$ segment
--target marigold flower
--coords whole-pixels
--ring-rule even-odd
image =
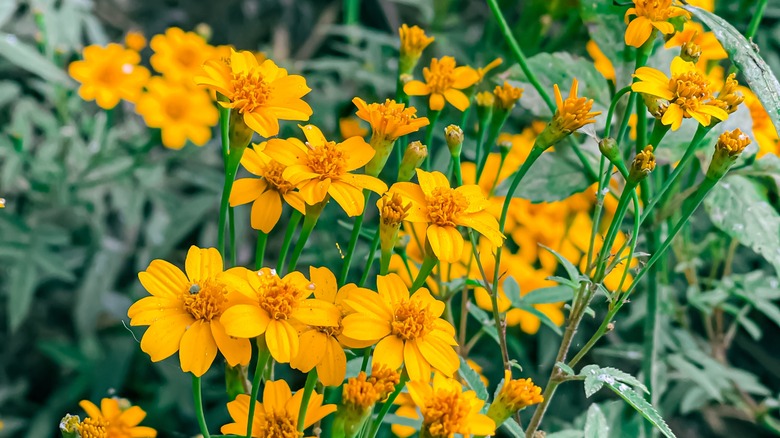
[[[266,144],[265,142],[252,149],[247,148],[242,156],[241,163],[250,173],[261,178],[242,178],[235,181],[230,196],[230,205],[235,206],[253,202],[251,213],[251,227],[269,234],[278,222],[282,213],[283,201],[302,213],[305,213],[305,203],[300,193],[294,190],[294,185],[283,177],[285,166],[271,158],[263,152]]]
[[[262,403],[256,400],[255,405],[252,432],[252,437],[297,438],[301,435],[297,431],[298,417],[303,399],[303,390],[299,390],[293,395],[287,383],[283,380],[266,382],[263,391]],[[245,436],[247,431],[250,397],[245,394],[239,394],[236,399],[226,404],[227,408],[233,422],[222,426],[220,430],[222,434],[230,434],[240,436]],[[313,391],[309,400],[304,421],[304,429],[311,426],[336,410],[336,405],[332,404],[323,405],[324,396]]]
[[[206,76],[195,76],[195,83],[209,87],[227,97],[229,102],[218,102],[222,106],[239,112],[247,126],[265,138],[277,135],[279,131],[279,120],[292,120],[307,121],[312,113],[311,107],[301,99],[305,95],[310,91],[304,78],[298,75],[289,75],[285,69],[278,67],[270,58],[259,64],[254,53],[247,51],[236,52],[231,49],[230,59],[209,59],[203,67]]]
[[[629,169],[629,180],[637,183],[646,177],[655,169],[656,163],[652,145],[648,145],[641,151],[637,153]]]
[[[270,139],[264,152],[287,168],[283,171],[283,177],[299,189],[301,195],[307,204],[314,205],[323,201],[328,194],[340,205],[349,216],[357,216],[363,212],[364,202],[363,190],[367,189],[379,193],[384,193],[388,188],[382,181],[372,176],[350,173],[368,163],[376,152],[360,137],[351,137],[340,143],[326,140],[320,129],[313,125],[300,126],[307,140],[306,144],[296,139]]]
[[[415,173],[417,168],[424,162],[428,155],[427,146],[422,144],[420,141],[413,141],[408,144],[401,161],[397,180],[401,182],[407,182],[411,180]]]
[[[338,311],[338,317],[337,324],[332,326],[319,326],[311,325],[301,329],[299,338],[300,344],[299,352],[290,362],[291,367],[307,373],[316,367],[319,379],[324,386],[337,386],[342,383],[346,374],[346,356],[341,345],[351,348],[366,348],[373,343],[358,341],[343,335],[343,317],[351,311],[344,303],[350,291],[358,288],[353,284],[346,285],[338,289],[335,275],[328,269],[324,267],[316,268],[311,266],[310,275],[312,282],[315,286],[314,294],[316,299],[333,304]]]
[[[256,272],[243,268],[234,268],[236,276],[245,280],[235,282],[236,290],[247,298],[223,311],[220,320],[229,336],[242,339],[252,338],[265,334],[268,349],[275,360],[281,363],[288,363],[299,354],[300,343],[297,329],[300,324],[322,327],[338,327],[340,319],[340,311],[330,302],[317,299],[308,299],[318,286],[306,279],[302,273],[294,271],[283,277],[278,276],[274,270],[265,267]]]
[[[83,399],[79,404],[88,416],[78,426],[79,435],[83,438],[152,438],[157,437],[157,431],[151,427],[138,426],[145,417],[147,413],[137,406],[129,406],[129,402],[115,398],[103,398],[99,409],[93,402]]]
[[[373,364],[371,374],[367,381],[373,384],[379,397],[377,401],[382,401],[386,400],[400,382],[400,374],[395,370],[381,364]]]
[[[535,385],[530,378],[513,380],[510,371],[504,370],[504,379],[496,398],[490,406],[487,415],[494,420],[497,425],[501,424],[518,411],[535,404],[541,403],[544,399],[541,393],[541,388]]]
[[[614,67],[611,61],[601,50],[595,41],[591,40],[586,45],[586,50],[594,62],[594,67],[608,80],[615,82],[616,76]]]
[[[367,121],[371,125],[372,133],[370,144],[376,153],[366,166],[366,173],[373,176],[379,175],[393,149],[393,145],[397,138],[412,133],[429,124],[429,120],[425,117],[418,118],[414,107],[407,107],[402,103],[398,103],[388,98],[383,104],[377,103],[368,104],[357,96],[352,101],[358,109],[356,115],[361,119]]]
[[[449,438],[457,434],[465,436],[477,435],[484,436],[495,434],[496,425],[494,421],[486,415],[479,413],[485,402],[479,399],[474,391],[470,390],[464,392],[462,386],[458,381],[436,374],[433,379],[433,386],[425,382],[411,381],[407,385],[411,397],[422,413],[423,421],[421,435],[432,438]]]
[[[410,297],[409,289],[397,274],[377,277],[378,294],[360,289],[351,291],[346,303],[357,312],[344,317],[344,334],[358,340],[377,342],[373,355],[373,363],[385,365],[392,369],[398,369],[403,364],[412,380],[428,381],[433,369],[451,377],[460,365],[453,346],[457,344],[454,338],[455,331],[453,326],[441,318],[444,308],[444,303],[433,298],[427,289],[421,287]]]
[[[671,65],[671,79],[663,73],[650,67],[642,67],[636,70],[634,77],[639,80],[632,85],[632,91],[643,93],[649,98],[663,99],[656,104],[651,103],[647,105],[655,117],[660,116],[661,122],[665,125],[671,125],[671,130],[678,130],[684,118],[693,118],[704,126],[708,126],[713,116],[722,121],[728,119],[728,113],[716,105],[713,101],[713,96],[709,81],[703,73],[696,68],[695,64],[685,61],[679,57],[675,57]],[[652,111],[657,108],[657,112]]]
[[[147,44],[147,41],[143,33],[139,31],[129,31],[125,36],[125,46],[129,49],[139,52],[145,48]]]
[[[707,177],[713,179],[719,179],[724,176],[743,151],[751,142],[750,138],[738,128],[731,131],[727,131],[720,135],[716,144],[713,156],[706,174]]]
[[[400,381],[400,377],[397,372],[386,367],[374,364],[372,368],[372,374],[369,378],[363,370],[356,377],[350,378],[343,387],[342,396],[342,405],[339,409],[335,422],[335,430],[344,430],[344,435],[348,437],[356,437],[365,421],[370,415],[373,407],[377,402],[386,399]]]
[[[664,34],[673,34],[675,31],[674,25],[667,20],[676,17],[681,17],[690,18],[690,14],[682,8],[676,6],[672,6],[672,0],[634,0],[634,6],[626,11],[624,19],[628,26],[625,35],[625,44],[635,47],[640,47],[650,38],[655,28]]]
[[[70,76],[81,84],[78,91],[79,96],[86,101],[95,100],[98,106],[104,109],[111,109],[117,105],[121,99],[134,103],[151,75],[145,67],[138,65],[140,61],[140,55],[135,51],[126,49],[118,44],[112,43],[104,47],[92,45],[85,48],[83,54],[83,60],[72,62],[68,68]]]
[[[242,298],[235,287],[233,277],[223,270],[222,258],[215,248],[201,249],[192,245],[189,250],[185,262],[186,276],[179,268],[164,260],[153,260],[145,271],[137,274],[144,288],[153,296],[143,298],[132,305],[128,311],[131,326],[149,325],[140,343],[142,350],[150,355],[152,361],[156,362],[165,359],[178,351],[182,370],[200,377],[209,369],[219,350],[231,366],[248,364],[251,356],[251,345],[247,339],[236,339],[226,334],[224,327],[219,318],[230,305],[240,302]]]
[[[188,139],[198,146],[204,145],[211,137],[212,127],[217,123],[219,116],[218,112],[207,93],[201,90],[192,90],[180,84],[166,80],[161,77],[152,77],[147,86],[147,91],[140,96],[136,105],[136,112],[143,117],[147,126],[161,129],[163,146],[173,149],[181,149],[186,143]]]
[[[484,91],[476,94],[475,98],[476,102],[479,107],[493,107],[495,102],[495,98],[494,94],[488,91]]]
[[[521,88],[515,87],[505,81],[504,81],[503,85],[495,87],[493,93],[496,99],[496,104],[501,110],[508,111],[514,108],[515,105],[522,96],[524,90]]]
[[[150,59],[150,63],[154,69],[173,81],[179,82],[187,86],[191,86],[194,77],[201,74],[203,64],[208,60],[214,57],[215,53],[214,47],[210,46],[203,37],[193,32],[186,32],[176,27],[167,28],[166,33],[155,35],[150,42],[150,47],[154,52]]]
[[[410,27],[404,23],[399,29],[400,45],[400,66],[399,70],[401,74],[408,74],[412,72],[418,61],[423,50],[434,41],[434,37],[428,37],[422,28],[415,26]]]
[[[486,237],[496,246],[502,245],[504,236],[500,232],[497,220],[486,209],[489,203],[477,185],[466,185],[453,189],[444,175],[439,172],[428,172],[418,169],[417,173],[419,184],[400,182],[393,185],[390,191],[401,195],[406,202],[410,202],[412,207],[408,213],[406,221],[428,223],[426,234],[427,240],[437,259],[446,262],[455,262],[459,260],[465,243],[463,238],[456,226],[465,226],[473,229]]]
[[[556,143],[570,134],[588,124],[595,123],[595,117],[601,114],[601,112],[591,112],[594,100],[583,97],[577,98],[578,88],[578,82],[576,78],[573,81],[569,96],[564,100],[556,83],[554,89],[557,107],[552,119],[542,133],[537,137],[536,144],[546,148]]]
[[[461,111],[465,110],[469,105],[469,99],[461,90],[469,87],[478,81],[479,77],[477,73],[473,68],[466,66],[456,67],[456,60],[452,57],[446,56],[439,59],[433,58],[430,66],[423,69],[424,82],[417,80],[410,81],[404,87],[404,91],[407,95],[414,96],[430,95],[429,100],[429,109],[439,111],[444,108],[445,100]]]
[[[716,98],[713,102],[713,104],[724,110],[727,114],[733,114],[737,109],[740,104],[744,102],[745,98],[738,90],[739,84],[735,78],[737,74],[733,73],[727,77],[721,90]]]

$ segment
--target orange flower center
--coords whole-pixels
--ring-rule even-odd
[[[119,65],[108,61],[99,71],[98,69],[97,81],[107,86],[116,87],[120,84],[124,76],[131,73],[134,67],[130,64]]]
[[[297,438],[300,436],[297,431],[297,425],[295,419],[290,416],[286,413],[281,413],[274,412],[270,413],[265,413],[264,422],[262,426],[262,432],[260,436],[279,438]]]
[[[426,196],[426,201],[428,205],[428,210],[429,222],[441,226],[455,226],[455,218],[467,208],[469,203],[465,197],[454,189],[443,187],[436,187],[430,196]]]
[[[435,438],[452,436],[457,433],[461,432],[466,425],[466,421],[470,411],[469,403],[464,399],[459,391],[439,389],[434,394],[421,409],[423,417],[423,426],[430,437]]]
[[[277,161],[271,161],[265,168],[262,175],[270,186],[273,189],[281,194],[285,194],[294,189],[294,186],[282,176],[285,167]]]
[[[291,315],[303,293],[297,289],[294,285],[274,274],[261,271],[257,273],[259,274],[263,283],[260,290],[260,307],[267,312],[272,319],[279,320],[287,320]]]
[[[199,68],[201,64],[201,55],[196,48],[192,47],[180,47],[182,46],[176,48],[175,53],[175,59],[180,65],[186,69],[190,69]]]
[[[321,175],[320,179],[329,178],[333,179],[340,177],[346,173],[346,157],[343,151],[336,147],[336,143],[331,141],[321,145],[313,146],[307,143],[310,149],[307,156],[308,160],[308,165],[313,172]]]
[[[172,119],[175,120],[183,119],[188,110],[187,101],[181,96],[174,95],[166,98],[163,105],[165,113]]]
[[[700,103],[712,99],[712,93],[709,88],[709,83],[705,77],[698,71],[691,71],[673,76],[669,83],[670,90],[674,92],[675,96],[674,102],[685,110],[695,110]]]
[[[211,280],[207,280],[200,283],[192,283],[184,295],[184,307],[195,319],[208,322],[221,315],[227,302],[227,290],[223,284],[219,282]]]
[[[238,109],[240,113],[251,112],[264,105],[268,99],[270,94],[270,88],[262,75],[258,72],[233,74],[231,85],[233,92],[231,99],[233,104],[232,107]]]
[[[108,438],[109,436],[107,430],[109,423],[103,419],[97,419],[89,417],[79,424],[78,431],[82,438]]]
[[[424,68],[423,73],[426,83],[431,89],[431,93],[442,93],[451,88],[454,81],[454,72],[456,65],[454,58],[448,57],[444,57],[439,60],[434,58],[431,62],[430,68]]]
[[[671,6],[672,0],[635,0],[635,7],[637,16],[643,16],[653,21],[665,21],[670,18],[672,10]]]
[[[394,319],[391,323],[392,333],[396,336],[404,340],[413,340],[424,336],[432,330],[434,321],[433,315],[429,314],[426,308],[421,307],[418,302],[408,301],[399,303],[395,308]]]
[[[319,326],[313,327],[318,331],[326,335],[331,337],[336,338],[341,335],[343,329],[343,325],[340,319],[338,326],[329,327],[323,326]]]

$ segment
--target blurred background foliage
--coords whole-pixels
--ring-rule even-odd
[[[0,211],[0,404],[1,436],[38,438],[52,436],[63,413],[77,411],[76,402],[117,393],[148,411],[147,423],[161,431],[161,436],[193,436],[196,432],[187,376],[179,372],[176,358],[152,365],[124,321],[129,304],[144,293],[135,275],[156,257],[181,264],[189,244],[212,245],[216,240],[216,221],[223,166],[216,139],[202,148],[189,146],[180,151],[167,150],[126,103],[107,113],[80,99],[65,69],[85,45],[120,41],[128,31],[139,30],[149,37],[173,26],[210,35],[210,42],[261,51],[306,78],[313,91],[307,98],[315,110],[312,122],[335,134],[340,117],[355,111],[350,101],[354,95],[370,101],[391,96],[395,89],[397,29],[402,23],[419,24],[437,39],[426,56],[450,55],[477,68],[502,55],[507,69],[511,66],[503,40],[484,2],[473,0],[364,0],[357,11],[345,11],[343,1],[259,0],[0,0],[0,196],[7,198],[7,209]],[[764,260],[780,260],[779,223],[777,208],[780,163],[770,156],[744,166],[730,183],[741,191],[722,188],[711,196],[676,253],[678,273],[707,275],[698,289],[676,276],[668,283],[662,321],[663,364],[660,409],[679,436],[762,436],[774,428],[780,382],[780,357],[775,341],[780,334],[778,273]],[[595,70],[584,48],[591,32],[605,30],[583,24],[584,5],[575,0],[502,1],[506,15],[527,55],[567,51],[573,58],[534,58],[541,69],[562,70],[562,77],[592,75],[582,94],[595,98],[600,110],[609,104],[610,88]],[[610,425],[610,436],[639,436],[640,417],[615,398],[599,393],[594,409],[577,385],[560,389],[548,421],[557,438],[583,436],[583,427],[595,421]],[[641,356],[642,303],[639,299],[610,335],[610,343],[593,351],[598,363],[637,373]],[[510,349],[521,359],[525,374],[542,384],[558,347],[558,334],[544,326],[535,337],[510,330]],[[780,71],[780,4],[770,1],[755,42],[775,73]],[[332,215],[311,243],[320,249],[317,259],[330,266],[338,266],[337,242],[347,243],[351,221]],[[208,415],[216,425],[226,418],[221,372],[207,374]],[[715,10],[742,31],[750,20],[753,0],[718,1]],[[536,200],[556,200],[587,187],[587,180],[561,189],[559,173],[546,173]],[[515,133],[542,111],[528,86],[516,119],[509,125]],[[494,353],[495,347],[483,341],[472,352],[493,385],[500,380],[500,366],[480,359]],[[707,343],[710,324],[728,324],[727,342]],[[252,242],[246,215],[237,214],[238,242]],[[253,243],[239,247],[239,262],[250,263]],[[590,321],[582,329],[590,333],[599,321]],[[294,135],[291,123],[281,135]],[[549,70],[544,78],[559,80]],[[281,370],[295,380],[301,376]]]

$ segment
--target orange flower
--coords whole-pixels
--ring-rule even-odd
[[[456,60],[452,57],[446,56],[439,59],[432,59],[430,67],[422,69],[425,82],[417,80],[412,80],[404,86],[404,92],[409,96],[429,95],[429,109],[437,111],[443,110],[445,104],[445,100],[461,111],[465,110],[469,105],[469,99],[461,90],[469,87],[479,80],[479,74],[473,68],[466,66],[456,67]]]
[[[193,32],[186,32],[176,27],[171,27],[163,34],[155,35],[150,42],[150,46],[154,53],[149,60],[153,68],[171,80],[182,83],[187,86],[192,86],[194,77],[201,73],[203,64],[214,56],[216,50],[207,43],[203,37]]]
[[[88,416],[78,427],[81,436],[87,438],[91,436],[90,432],[94,433],[95,429],[100,428],[105,429],[105,438],[153,438],[157,436],[157,431],[151,427],[138,426],[146,416],[146,412],[137,406],[130,406],[128,400],[113,398],[102,398],[100,408],[90,401],[82,400],[79,404]]]
[[[672,6],[672,0],[634,0],[635,7],[627,10],[624,17],[625,21],[628,25],[625,35],[625,40],[626,44],[637,48],[642,46],[651,36],[655,28],[664,34],[673,34],[675,31],[674,25],[668,21],[670,18],[681,17],[690,18],[690,14],[680,7]],[[634,19],[630,19],[633,15]]]
[[[70,76],[81,83],[78,92],[80,97],[86,101],[95,100],[98,106],[104,109],[111,109],[117,105],[122,98],[133,103],[140,94],[142,89],[149,79],[150,73],[146,68],[138,65],[140,61],[140,55],[135,51],[127,49],[118,44],[111,43],[104,47],[92,45],[85,48],[83,54],[83,60],[71,62],[68,69]]]

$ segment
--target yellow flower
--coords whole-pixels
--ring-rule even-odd
[[[254,53],[246,51],[236,52],[232,50],[229,59],[209,59],[203,67],[206,76],[195,76],[195,82],[213,89],[228,98],[230,102],[219,102],[222,106],[239,112],[247,126],[265,138],[277,135],[279,131],[279,120],[292,120],[307,121],[312,113],[311,107],[301,99],[305,95],[310,91],[304,78],[298,75],[289,75],[285,69],[279,67],[270,59],[259,64]]]
[[[318,268],[310,267],[310,275],[312,282],[315,286],[314,294],[317,300],[333,304],[338,311],[337,325],[328,326],[310,326],[303,328],[300,332],[300,345],[299,352],[290,362],[291,367],[307,373],[316,366],[319,379],[326,386],[338,386],[343,382],[346,372],[346,356],[341,345],[351,348],[365,348],[373,344],[366,342],[360,342],[343,335],[344,324],[343,318],[349,310],[343,301],[349,296],[349,292],[358,288],[353,284],[345,285],[339,289],[335,275],[328,269],[324,267]]]
[[[690,5],[696,6],[706,10],[710,12],[714,12],[715,4],[715,0],[687,0],[687,3]]]
[[[733,114],[737,110],[738,106],[744,102],[745,98],[739,90],[739,84],[735,78],[737,74],[733,73],[728,76],[724,82],[724,84],[713,103],[715,105],[721,108],[729,114]]]
[[[598,46],[595,41],[591,40],[586,44],[586,50],[592,59],[593,59],[596,70],[600,72],[605,78],[614,82],[616,79],[615,69],[611,61],[601,50]]]
[[[129,31],[125,36],[125,46],[129,49],[139,52],[146,47],[147,41],[143,33],[139,31]]]
[[[498,107],[504,110],[511,110],[522,96],[524,89],[515,87],[505,81],[502,86],[496,86],[493,92],[496,98],[496,103]]]
[[[407,215],[408,210],[412,207],[409,203],[404,204],[403,200],[399,194],[387,192],[377,201],[377,205],[380,215],[380,219],[379,228],[381,249],[383,253],[390,254],[398,239],[398,233],[401,226]]]
[[[637,48],[642,46],[651,36],[655,28],[664,34],[673,34],[675,31],[674,25],[667,20],[676,17],[681,17],[690,18],[690,14],[682,8],[676,6],[672,6],[672,0],[634,0],[635,6],[627,10],[624,17],[625,21],[628,25],[625,35],[625,40],[626,44]],[[630,19],[633,15],[634,19]]]
[[[313,125],[300,126],[307,140],[306,144],[296,139],[270,139],[264,152],[287,168],[283,171],[283,177],[299,189],[301,195],[307,204],[314,205],[323,201],[328,194],[340,205],[349,216],[356,216],[362,213],[364,206],[363,190],[367,189],[379,193],[385,192],[388,188],[380,179],[367,175],[349,173],[367,164],[376,152],[360,137],[352,137],[340,143],[326,140],[320,129]]]
[[[726,59],[728,55],[712,32],[705,32],[703,25],[693,21],[687,21],[682,31],[675,34],[666,42],[665,47],[668,48],[681,46],[686,43],[695,43],[701,50],[701,54],[697,63],[700,68],[705,69],[710,60],[717,60]]]
[[[567,133],[571,133],[579,129],[588,124],[595,123],[595,117],[601,114],[601,112],[591,112],[593,101],[584,97],[578,98],[578,82],[575,77],[572,84],[569,95],[564,101],[557,84],[554,84],[554,89],[557,107],[557,109],[553,117],[553,124],[559,127],[562,132]]]
[[[154,53],[149,60],[154,69],[173,81],[179,82],[187,86],[193,85],[192,81],[195,76],[201,74],[203,64],[214,56],[216,50],[207,43],[203,37],[193,32],[184,32],[181,28],[171,27],[163,34],[156,35],[151,39],[150,46]]]
[[[484,436],[495,434],[496,425],[494,421],[480,411],[485,402],[479,399],[474,391],[470,390],[464,392],[462,386],[458,381],[436,374],[433,379],[432,387],[427,382],[412,381],[407,384],[410,395],[422,413],[423,421],[421,436],[433,438],[449,438],[457,434],[465,436],[477,435]]]
[[[262,402],[256,401],[253,419],[252,437],[273,438],[300,438],[297,430],[298,418],[303,398],[303,390],[298,391],[293,395],[287,383],[283,380],[265,382],[263,393]],[[230,434],[240,436],[246,436],[250,398],[247,394],[240,394],[232,401],[227,404],[227,408],[233,422],[222,426],[220,430],[222,434]],[[336,410],[336,405],[331,404],[323,405],[324,396],[313,391],[309,400],[304,421],[304,428],[308,428]]]
[[[725,175],[728,170],[744,150],[751,142],[750,138],[738,128],[731,131],[727,131],[720,135],[716,144],[713,156],[706,174],[707,178],[718,179]]]
[[[478,92],[475,97],[475,100],[478,106],[483,107],[492,107],[495,103],[495,98],[494,94],[488,91],[484,91],[482,92]]]
[[[434,41],[434,37],[428,37],[422,28],[415,26],[410,27],[404,23],[399,29],[400,47],[400,63],[399,70],[401,74],[407,74],[411,73],[420,57],[423,50]]]
[[[487,415],[499,425],[516,412],[525,408],[542,402],[545,398],[541,395],[542,389],[535,385],[530,378],[513,380],[509,370],[504,370],[504,379],[496,397],[489,407]]]
[[[183,147],[188,139],[198,146],[204,145],[211,137],[211,128],[217,123],[219,115],[207,93],[201,90],[192,90],[180,84],[166,80],[161,77],[152,77],[147,86],[147,91],[140,96],[136,105],[136,110],[144,119],[147,126],[161,129],[163,146],[177,150]]]
[[[331,303],[317,299],[307,299],[317,289],[315,284],[307,280],[302,273],[294,271],[281,278],[273,269],[265,268],[255,272],[244,268],[234,268],[237,274],[244,281],[236,282],[236,289],[247,298],[224,311],[220,320],[227,334],[236,338],[253,338],[265,333],[268,348],[273,358],[279,363],[288,363],[298,355],[300,344],[297,328],[300,324],[327,327],[338,327],[341,312]]]
[[[341,138],[344,139],[355,136],[364,137],[368,134],[369,130],[361,125],[360,120],[356,117],[350,116],[348,117],[343,117],[339,119],[339,130]]]
[[[88,417],[77,427],[82,438],[153,438],[157,436],[157,431],[150,427],[138,426],[147,414],[139,406],[129,406],[128,400],[113,398],[102,398],[100,409],[93,403],[87,400],[82,400],[79,404]]]
[[[432,59],[430,67],[422,69],[425,82],[417,80],[410,81],[404,87],[404,91],[407,95],[414,96],[429,95],[429,109],[439,111],[444,108],[445,100],[461,111],[465,110],[469,105],[469,99],[461,90],[469,87],[479,80],[479,75],[473,68],[466,66],[456,67],[456,60],[452,57],[446,56],[439,59]]]
[[[776,129],[770,117],[760,101],[751,90],[740,86],[740,90],[745,97],[745,104],[749,110],[753,121],[752,131],[759,149],[757,154],[758,158],[766,154],[770,154],[780,155],[780,139]]]
[[[233,277],[223,270],[222,258],[216,248],[202,249],[192,246],[188,252],[185,263],[186,276],[179,268],[164,260],[153,260],[146,271],[139,273],[138,277],[144,287],[152,296],[143,298],[132,305],[128,311],[132,326],[149,325],[141,341],[141,348],[155,362],[165,359],[178,351],[182,370],[200,376],[208,370],[219,350],[231,366],[248,364],[251,356],[251,345],[247,339],[235,339],[227,334],[219,318],[227,307],[244,299],[235,287]]]
[[[371,414],[373,406],[379,401],[384,400],[394,391],[395,387],[400,381],[400,375],[395,371],[383,366],[375,364],[372,367],[372,374],[369,378],[364,371],[360,371],[357,377],[350,378],[343,387],[342,396],[342,405],[339,409],[335,422],[337,430],[343,430],[348,437],[357,436],[365,421]]]
[[[444,310],[444,303],[433,298],[428,290],[424,288],[419,289],[410,297],[409,289],[398,275],[377,276],[378,294],[360,289],[351,291],[346,303],[357,312],[344,317],[344,334],[356,340],[378,342],[373,353],[374,363],[385,365],[392,369],[397,369],[403,364],[411,380],[429,381],[433,369],[451,377],[459,366],[458,357],[453,348],[456,344],[454,327],[441,317]]]
[[[705,127],[711,123],[711,116],[723,121],[728,118],[728,113],[713,103],[713,96],[709,81],[703,73],[697,69],[693,63],[684,61],[681,57],[675,57],[671,65],[671,78],[659,71],[649,67],[640,67],[633,76],[639,80],[632,85],[633,91],[642,93],[650,97],[663,100],[654,105],[648,105],[652,112],[653,107],[658,107],[660,112],[654,116],[661,115],[661,122],[665,125],[671,125],[671,130],[678,130],[684,118],[693,118]]]
[[[413,107],[407,107],[402,103],[398,103],[394,100],[388,99],[383,103],[376,103],[368,104],[359,97],[355,97],[352,101],[358,109],[356,113],[357,117],[369,123],[372,130],[372,144],[376,141],[394,141],[400,137],[417,131],[421,128],[429,124],[429,120],[425,117],[417,117],[416,112],[418,111]]]
[[[251,227],[269,234],[279,220],[282,213],[283,201],[302,213],[305,213],[305,204],[300,194],[294,190],[294,186],[282,176],[285,168],[281,163],[272,159],[262,151],[267,143],[264,142],[253,149],[247,148],[241,159],[241,164],[252,174],[261,178],[242,178],[235,181],[230,196],[230,205],[235,206],[253,202],[251,213]]]
[[[104,109],[111,109],[117,105],[121,99],[134,102],[149,79],[150,73],[146,68],[138,65],[140,61],[140,55],[135,51],[126,49],[118,44],[111,43],[104,47],[92,45],[85,48],[83,54],[83,60],[71,62],[68,69],[70,76],[81,83],[78,92],[80,97],[86,101],[95,100],[98,106]]]
[[[405,202],[412,203],[406,219],[410,222],[427,223],[426,238],[437,259],[446,262],[455,262],[459,260],[464,246],[464,239],[458,230],[457,226],[469,227],[487,237],[494,246],[502,245],[504,236],[500,232],[497,220],[486,210],[488,202],[477,185],[466,185],[452,189],[446,177],[440,172],[428,172],[418,169],[417,173],[419,184],[401,182],[393,185],[390,191],[401,195]]]

